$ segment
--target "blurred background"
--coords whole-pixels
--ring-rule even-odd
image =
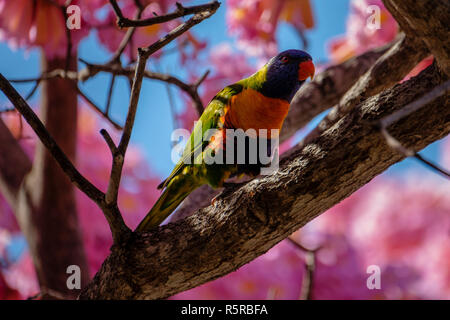
[[[302,286],[308,277],[313,279],[308,296],[313,299],[450,299],[450,182],[413,159],[407,159],[395,165],[345,200],[311,222],[292,236],[293,241],[285,240],[260,257],[227,276],[177,295],[173,299],[299,299],[305,292]],[[146,69],[172,75],[190,84],[209,70],[209,75],[200,87],[199,92],[204,105],[224,86],[248,76],[278,52],[293,48],[309,51],[319,71],[392,41],[398,33],[398,26],[379,0],[232,0],[223,2],[216,14],[206,20],[150,58]],[[173,169],[171,132],[177,128],[191,129],[197,115],[192,99],[177,87],[161,81],[147,79],[143,83],[135,126],[126,160],[119,204],[128,225],[134,228],[160,194],[155,187]],[[65,55],[66,41],[63,21],[44,0],[0,0],[0,72],[8,79],[24,79],[40,77],[42,60]],[[11,209],[0,195],[0,299],[22,299],[35,295],[39,289],[26,242],[18,227]],[[73,49],[84,61],[102,64],[109,60],[116,50],[125,32],[115,27],[116,18],[107,1],[100,0],[86,1],[71,1],[81,7],[81,30],[72,30]],[[117,138],[120,132],[113,128],[107,120],[80,98],[78,116],[77,167],[100,188],[106,189],[110,167],[109,150],[98,132],[105,127]],[[107,255],[112,242],[109,229],[101,211],[85,196],[77,191],[77,205],[91,276],[96,272]],[[12,109],[12,104],[1,94],[0,99],[0,115],[32,159],[36,140],[34,134]],[[133,43],[124,51],[123,65],[134,64],[136,47],[150,44],[187,18],[182,18],[168,23],[137,29]],[[123,124],[128,107],[129,85],[127,78],[116,77],[114,84],[108,116],[115,122]],[[101,73],[79,85],[84,94],[104,110],[112,77],[109,73]],[[444,167],[450,168],[450,140],[446,138],[427,147],[421,154]],[[147,5],[142,17],[170,12],[175,9],[175,1],[171,0],[142,1]],[[368,266],[377,265],[381,271],[381,289],[367,288]],[[367,29],[368,9],[373,4],[380,8],[381,28],[377,30]],[[290,146],[298,142],[325,114],[321,114],[286,143]],[[120,4],[126,17],[133,17],[138,11],[134,1],[121,0]],[[14,84],[23,97],[33,90],[34,82]],[[28,100],[39,113],[40,94],[38,89]],[[409,76],[415,75],[431,63],[432,59],[427,58]],[[185,6],[204,3],[200,1],[179,1]],[[309,272],[307,267],[313,256],[315,264],[314,270]],[[80,61],[78,69],[84,69],[84,64]]]

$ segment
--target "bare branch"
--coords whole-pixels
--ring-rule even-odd
[[[24,100],[4,77],[0,73],[0,88],[5,94],[15,107],[22,115],[38,136],[42,143],[49,151],[73,184],[95,202],[102,210],[109,224],[114,239],[117,243],[122,237],[130,232],[129,228],[125,224],[116,204],[111,205],[105,202],[105,194],[98,189],[79,172],[51,136],[37,116]]]
[[[124,19],[124,17],[120,8],[116,0],[110,0],[110,2],[116,15],[118,19],[118,23],[119,25],[119,21]]]
[[[136,29],[135,27],[130,27],[127,31],[118,48],[108,64],[120,63],[120,58],[128,44],[132,41],[132,38]],[[138,6],[138,11],[136,14],[136,18],[138,19],[141,17],[144,7],[140,6]]]
[[[109,115],[109,113],[113,91],[116,78],[116,76],[114,73],[111,77],[111,79],[108,91],[106,105],[104,114]]]
[[[183,16],[204,12],[215,12],[221,4],[217,0],[206,4],[185,7],[180,4],[177,5],[177,10],[171,13],[164,15],[157,16],[146,19],[140,20],[131,20],[124,17],[123,16],[117,4],[113,4],[117,1],[110,1],[113,5],[115,11],[118,18],[118,25],[120,28],[129,27],[142,27],[167,22]]]
[[[382,128],[386,128],[397,122],[401,119],[418,110],[437,98],[447,93],[450,89],[450,81],[446,81],[446,82],[436,87],[428,93],[411,103],[407,105],[401,109],[382,119],[380,122]]]
[[[407,35],[423,40],[427,47],[437,60],[438,64],[443,72],[450,76],[450,51],[448,39],[450,32],[449,26],[450,16],[450,2],[443,0],[428,0],[424,1],[406,0],[382,0],[387,8]]]
[[[216,11],[220,5],[218,2],[213,2],[214,5],[207,9],[203,11],[197,12],[194,16],[184,23],[178,26],[163,37],[148,47],[142,49],[143,56],[147,58],[154,53],[175,39],[180,36],[194,26],[206,19],[212,16]]]

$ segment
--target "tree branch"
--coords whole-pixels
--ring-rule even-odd
[[[409,0],[383,0],[384,4],[407,35],[421,39],[427,46],[430,51],[435,57],[442,71],[450,77],[450,49],[448,40],[450,33],[449,20],[450,22],[450,2],[445,0],[423,0],[419,1]]]
[[[262,254],[311,220],[351,194],[393,164],[405,158],[389,147],[374,126],[369,126],[366,122],[376,122],[415,100],[446,80],[433,65],[416,77],[368,99],[340,120],[332,130],[327,130],[311,144],[302,149],[297,149],[289,157],[282,160],[280,170],[273,174],[252,181],[230,194],[218,198],[214,205],[201,210],[194,215],[178,222],[166,225],[146,234],[134,234],[124,246],[113,246],[111,255],[107,258],[92,282],[82,292],[80,299],[160,299],[191,288],[229,273]],[[391,130],[404,145],[419,150],[448,134],[450,130],[450,116],[449,95],[445,94],[398,122]]]
[[[315,77],[313,81],[304,84],[300,90],[296,93],[290,106],[289,112],[283,124],[280,137],[281,142],[289,138],[316,116],[337,104],[341,98],[376,61],[380,57],[394,45],[396,41],[381,47],[371,50],[337,65],[330,66]]]
[[[392,86],[400,81],[422,60],[429,54],[422,41],[416,38],[410,38],[401,33],[398,41],[385,53],[381,56],[367,72],[359,78],[359,79],[346,93],[341,99],[338,105],[334,107],[320,123],[303,139],[302,144],[306,145],[316,137],[329,128],[353,108],[366,99]]]
[[[395,150],[406,157],[414,157],[432,169],[441,174],[446,178],[450,178],[450,173],[429,161],[425,159],[414,150],[406,148],[388,132],[388,127],[392,125],[413,112],[423,107],[427,104],[450,91],[450,79],[443,84],[438,86],[428,93],[427,94],[390,115],[380,120],[378,125],[382,134],[386,140],[386,143]]]

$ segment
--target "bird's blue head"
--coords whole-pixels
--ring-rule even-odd
[[[269,61],[266,66],[266,79],[260,91],[266,96],[274,98],[284,99],[290,102],[297,91],[307,78],[313,78],[315,70],[311,56],[306,52],[299,50],[291,49],[280,53]]]

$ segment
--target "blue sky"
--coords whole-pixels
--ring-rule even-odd
[[[172,170],[170,137],[172,130],[172,116],[170,112],[166,86],[160,82],[147,80],[143,84],[132,142],[141,148],[146,158],[151,164],[152,171],[157,175],[163,177],[167,175]],[[345,32],[345,25],[349,4],[349,0],[312,0],[316,23],[315,29],[308,32],[307,36],[310,46],[308,50],[316,61],[327,61],[326,46],[327,40]],[[38,49],[27,52],[23,50],[13,51],[4,43],[0,43],[0,72],[8,78],[27,78],[39,75],[39,64],[40,58]],[[215,15],[194,28],[193,31],[198,38],[208,40],[209,49],[222,42],[230,42],[233,47],[236,41],[227,34],[225,19],[226,0]],[[100,74],[94,78],[81,85],[83,91],[99,105],[104,106],[106,102],[106,97],[110,76],[106,74]],[[124,79],[117,80],[112,102],[112,117],[120,123],[124,122],[128,101],[128,85]],[[94,34],[82,41],[78,56],[90,62],[104,63],[111,55],[99,45]],[[287,25],[281,25],[277,33],[281,50],[300,47],[301,43],[294,30]],[[187,75],[181,70],[177,69],[177,58],[175,54],[163,59],[159,65],[155,66],[149,63],[149,68],[160,71],[171,73],[185,80]],[[407,159],[388,170],[386,174],[393,175],[402,175],[405,169],[413,168],[419,170],[426,170],[413,159]],[[441,144],[437,142],[428,147],[422,154],[435,161],[439,160],[439,149]],[[30,89],[31,85],[16,85],[24,96]],[[9,104],[2,94],[0,100],[0,109]],[[182,103],[176,94],[175,103],[178,109],[182,108]],[[37,94],[32,101],[36,103],[40,100]],[[199,3],[203,1],[193,1],[189,3]],[[172,93],[176,92],[177,88],[172,88]]]

